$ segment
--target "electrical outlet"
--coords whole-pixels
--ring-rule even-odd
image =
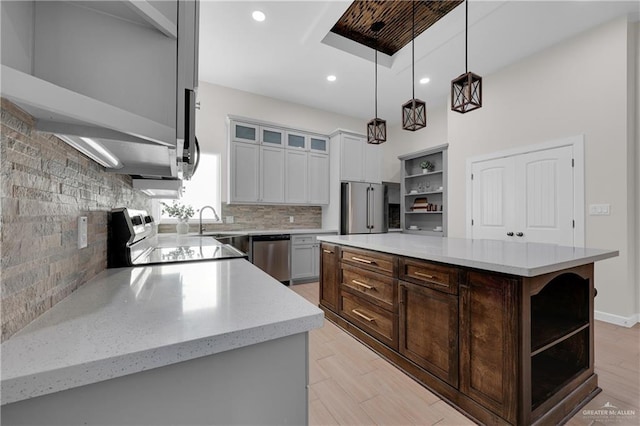
[[[234,222],[234,216],[226,216],[226,223],[229,224],[233,224]]]
[[[294,223],[294,216],[289,216],[289,221],[290,223]]]
[[[610,204],[592,204],[590,205],[589,206],[589,215],[593,216],[600,215],[610,215]]]
[[[88,222],[86,216],[82,216],[78,218],[78,249],[86,248],[88,244]]]

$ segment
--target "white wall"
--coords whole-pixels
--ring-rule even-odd
[[[483,75],[483,108],[463,115],[450,111],[448,102],[444,101],[442,110],[431,111],[431,120],[426,129],[413,133],[394,128],[385,149],[384,180],[398,180],[399,174],[398,155],[446,142],[449,146],[449,237],[464,237],[466,229],[466,197],[465,174],[466,160],[475,156],[579,134],[585,134],[586,204],[611,203],[611,216],[586,216],[586,246],[620,250],[620,257],[596,263],[596,283],[599,293],[595,301],[599,318],[627,325],[637,322],[640,309],[640,290],[637,276],[640,257],[638,245],[640,178],[636,170],[640,164],[638,144],[638,62],[638,24],[628,24],[626,18],[613,21],[523,60],[491,75]]]
[[[198,99],[200,106],[196,118],[196,133],[203,152],[215,152],[221,154],[222,176],[222,201],[227,202],[227,170],[228,164],[227,141],[227,126],[226,119],[227,115],[237,115],[271,122],[294,128],[311,131],[327,135],[337,128],[356,129],[361,128],[366,131],[366,124],[363,120],[333,113],[242,91],[201,81],[198,90]],[[339,173],[336,169],[330,173]]]
[[[441,145],[448,142],[447,135],[447,118],[448,104],[446,99],[443,99],[436,108],[427,108],[427,126],[420,130],[414,132],[403,130],[400,124],[394,126],[390,126],[388,130],[388,138],[386,143],[382,145],[384,149],[383,162],[383,181],[396,182],[400,182],[400,161],[397,156],[417,151],[423,150],[433,146]],[[399,116],[402,108],[398,105]]]

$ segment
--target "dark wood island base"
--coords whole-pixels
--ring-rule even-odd
[[[476,422],[493,425],[563,424],[600,391],[594,369],[593,321],[594,301],[593,262],[532,277],[521,276],[429,261],[324,242],[321,248],[320,305],[326,317]]]

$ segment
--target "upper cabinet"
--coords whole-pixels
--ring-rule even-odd
[[[325,136],[288,128],[270,123],[266,123],[240,117],[229,117],[229,165],[228,169],[229,203],[285,204],[304,205],[325,205],[329,203],[329,138]],[[257,157],[252,152],[260,152],[261,156]]]
[[[95,138],[115,155],[121,154],[125,173],[135,174],[143,171],[127,169],[130,154],[126,149],[127,143],[151,143],[174,151],[184,126],[184,88],[194,89],[197,85],[198,3],[191,1],[103,1],[81,2],[55,1],[4,1],[0,4],[2,20],[2,95],[35,117],[38,130],[59,134]]]
[[[340,131],[332,135],[332,141],[339,146],[340,152],[340,181],[355,181],[371,183],[382,183],[382,147],[378,145],[367,144],[365,136],[348,132]]]

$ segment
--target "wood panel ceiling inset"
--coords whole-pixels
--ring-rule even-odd
[[[413,0],[355,0],[331,29],[334,33],[374,49],[391,56],[412,40],[412,14]],[[441,0],[431,1],[415,0],[415,33],[416,37],[460,4],[464,0]],[[373,22],[384,22],[384,27],[376,33],[370,30]]]

